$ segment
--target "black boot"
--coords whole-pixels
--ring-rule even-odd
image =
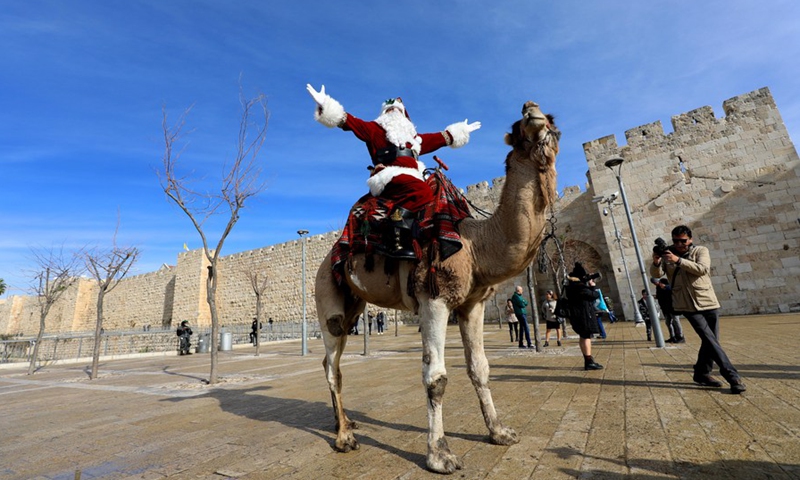
[[[586,356],[585,354],[584,358],[585,362],[585,366],[584,369],[587,370],[599,370],[604,368],[603,366],[595,361],[591,355]]]
[[[384,242],[378,249],[380,253],[392,258],[404,260],[417,260],[413,247],[413,233],[414,221],[417,214],[401,207],[396,207],[389,216],[389,223],[384,234]]]

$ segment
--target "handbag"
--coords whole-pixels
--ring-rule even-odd
[[[557,317],[568,318],[570,317],[569,302],[566,296],[558,297],[556,304],[554,313]]]

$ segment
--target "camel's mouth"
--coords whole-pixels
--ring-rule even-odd
[[[526,113],[524,117],[524,122],[527,127],[537,129],[544,128],[549,124],[547,117],[539,111],[535,113]]]
[[[536,126],[538,127],[547,125],[548,121],[546,115],[541,110],[538,104],[532,101],[527,101],[523,107],[522,112],[524,120],[526,124]]]

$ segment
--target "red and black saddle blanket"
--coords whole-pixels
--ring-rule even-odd
[[[458,223],[463,219],[471,216],[467,202],[463,195],[441,171],[437,169],[427,177],[426,181],[434,194],[434,201],[424,208],[414,228],[414,248],[418,260],[422,258],[425,247],[431,246],[427,251],[431,265],[437,256],[441,262],[463,248],[458,230]],[[374,259],[370,257],[376,254],[377,247],[382,243],[384,228],[392,228],[388,218],[395,206],[392,200],[367,194],[359,199],[351,210],[341,236],[332,248],[331,262],[336,283],[342,286],[345,266],[353,255],[363,253],[367,255],[366,266],[374,264]]]

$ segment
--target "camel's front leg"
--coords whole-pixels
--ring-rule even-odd
[[[434,300],[425,300],[420,302],[420,316],[423,350],[422,366],[423,382],[427,392],[428,430],[428,450],[426,460],[426,464],[429,469],[438,473],[452,473],[457,469],[462,468],[462,463],[458,457],[451,452],[444,434],[442,404],[447,381],[444,357],[444,351],[447,323],[449,312],[443,302]]]
[[[332,402],[336,424],[337,435],[334,445],[335,450],[345,452],[358,449],[359,445],[353,434],[356,424],[347,417],[342,402],[342,377],[340,369],[340,359],[346,345],[349,327],[355,319],[356,312],[363,308],[364,302],[359,299],[349,303],[342,292],[336,286],[330,271],[330,253],[318,271],[316,281],[316,293],[315,298],[320,326],[326,351],[323,366],[331,394]]]
[[[464,349],[468,375],[477,393],[486,425],[489,431],[492,442],[499,445],[511,445],[519,442],[516,432],[510,428],[503,426],[498,418],[488,384],[489,376],[489,365],[484,351],[483,334],[484,303],[480,303],[465,313],[463,317],[458,320]]]
[[[326,377],[330,390],[336,423],[337,437],[334,444],[335,451],[346,452],[358,449],[359,445],[353,434],[353,429],[357,428],[356,424],[347,417],[342,402],[342,378],[339,366],[341,355],[345,347],[347,338],[346,334],[337,338],[323,329],[323,336],[326,349],[326,355],[323,361]]]

